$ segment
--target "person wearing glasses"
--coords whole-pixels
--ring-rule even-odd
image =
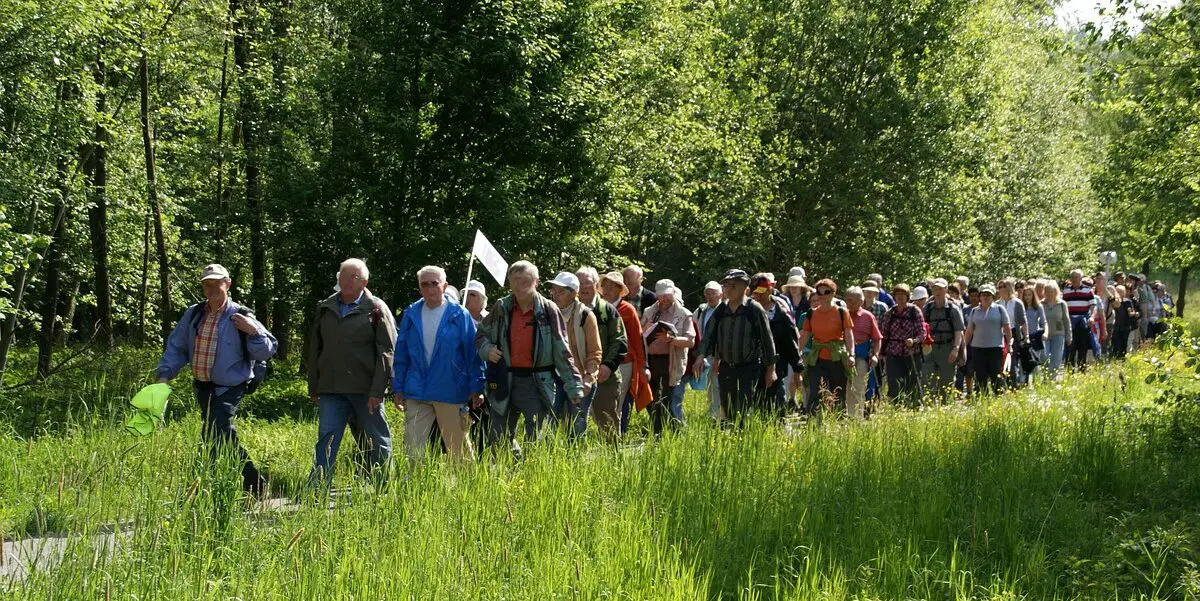
[[[338,292],[318,304],[310,335],[310,346],[307,364],[309,393],[318,407],[318,437],[310,483],[330,484],[337,453],[348,422],[352,416],[363,434],[369,468],[379,476],[384,476],[391,451],[391,435],[382,402],[391,377],[396,330],[387,305],[368,291],[369,269],[361,259],[348,259],[340,265],[338,273]]]
[[[806,414],[813,415],[821,405],[821,388],[837,399],[839,405],[845,405],[847,397],[849,376],[855,372],[855,353],[854,324],[850,311],[833,303],[837,287],[832,279],[822,279],[816,283],[811,299],[812,309],[804,319],[799,337],[799,347],[804,348],[812,340],[812,349],[805,360],[807,368],[808,392],[804,409]]]

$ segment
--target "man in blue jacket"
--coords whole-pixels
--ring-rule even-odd
[[[260,495],[265,489],[265,482],[239,442],[234,421],[238,407],[254,374],[254,362],[269,359],[277,351],[277,340],[249,311],[230,300],[228,293],[231,283],[228,271],[220,264],[211,264],[202,269],[201,280],[206,300],[187,309],[166,341],[166,346],[156,370],[157,382],[164,383],[173,379],[186,364],[191,363],[194,391],[202,413],[204,438],[209,444],[214,458],[223,449],[233,450],[242,464],[243,489]]]
[[[444,269],[427,265],[417,273],[422,298],[405,309],[398,326],[394,356],[392,388],[397,409],[405,411],[405,446],[408,457],[415,461],[422,460],[426,454],[432,428],[436,422],[449,455],[456,464],[474,456],[467,432],[469,428],[469,406],[478,409],[483,404],[484,364],[475,349],[476,325],[469,312],[461,305],[447,301],[445,294],[447,284]]]

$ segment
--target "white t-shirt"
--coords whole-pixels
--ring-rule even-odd
[[[431,362],[434,350],[437,332],[443,315],[446,309],[448,301],[443,300],[441,304],[435,308],[431,308],[426,304],[422,304],[421,315],[423,340],[425,356],[427,363]]]

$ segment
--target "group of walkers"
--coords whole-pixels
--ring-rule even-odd
[[[812,416],[832,411],[860,420],[883,400],[910,407],[1027,385],[1041,377],[1061,378],[1066,365],[1080,370],[1106,357],[1121,358],[1140,341],[1156,336],[1173,303],[1161,282],[1148,283],[1142,274],[1086,275],[1075,269],[1067,280],[1006,278],[976,286],[963,276],[886,287],[879,273],[843,290],[828,277],[809,285],[804,268],[791,268],[786,279],[734,269],[703,287],[704,303],[689,311],[675,282],[660,278],[650,291],[638,266],[601,274],[591,266],[556,274],[542,295],[538,267],[522,260],[508,268],[509,294],[489,304],[484,284],[473,280],[461,292],[448,284],[443,268],[428,265],[416,273],[421,296],[397,316],[367,288],[370,273],[364,261],[349,258],[339,266],[337,291],[315,307],[307,359],[308,389],[319,415],[311,484],[328,486],[345,429],[351,428],[368,472],[386,473],[393,443],[384,400],[405,413],[404,444],[407,457],[418,462],[433,448],[460,463],[489,452],[520,452],[520,442],[536,441],[558,423],[576,440],[593,424],[601,440],[613,444],[626,434],[632,413],[646,410],[654,436],[684,425],[683,396],[688,389],[706,391],[711,419],[735,425],[755,414],[777,419],[791,412]],[[229,299],[229,271],[214,263],[200,272],[206,301],[188,308],[168,339],[156,375],[164,383],[190,363],[206,439],[214,451],[228,447],[240,458],[245,489],[260,492],[266,482],[239,444],[234,421],[239,404],[277,348],[276,339],[252,314]]]

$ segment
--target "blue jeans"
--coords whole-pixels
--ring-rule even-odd
[[[670,406],[670,413],[673,419],[680,424],[684,424],[683,405],[683,400],[689,384],[693,379],[690,372],[684,375],[673,391]]]
[[[354,415],[366,438],[367,458],[372,470],[378,472],[381,467],[385,468],[391,453],[391,437],[383,404],[373,414],[367,410],[368,395],[319,394],[318,439],[315,448],[315,460],[310,482],[323,477],[327,485],[332,479],[337,455],[350,415]]]
[[[558,419],[564,421],[569,424],[569,433],[572,440],[582,437],[586,431],[588,414],[597,390],[597,386],[593,385],[592,389],[577,405],[569,403],[567,399],[565,390],[561,385],[556,387],[556,394],[554,406],[554,412]]]
[[[1064,362],[1065,344],[1065,334],[1053,335],[1047,339],[1047,347],[1049,358],[1049,369],[1051,373],[1051,377],[1056,377],[1061,370]]]

